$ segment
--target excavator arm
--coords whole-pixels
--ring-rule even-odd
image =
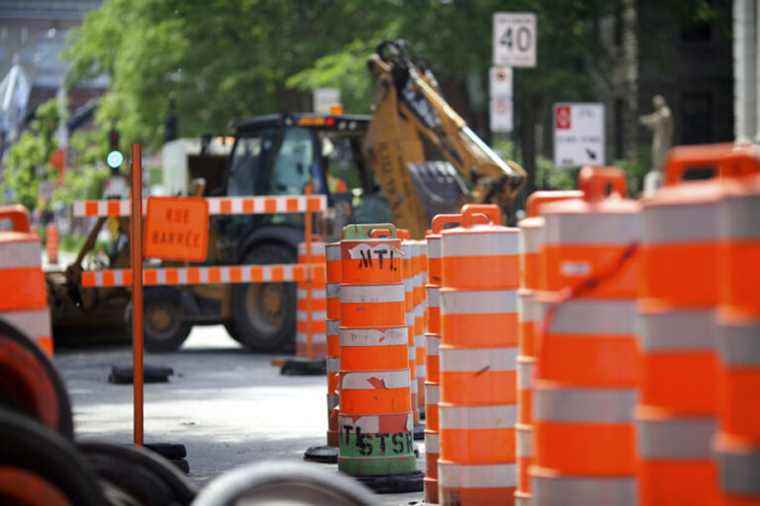
[[[376,95],[372,121],[369,128],[365,149],[375,166],[376,178],[388,197],[394,215],[401,225],[415,232],[425,225],[427,219],[409,174],[409,166],[426,162],[423,139],[436,148],[442,155],[472,187],[466,200],[483,203],[496,203],[506,210],[510,208],[525,179],[525,172],[517,163],[504,161],[469,128],[466,123],[449,105],[442,96],[432,73],[409,56],[403,41],[385,42],[381,43],[367,63],[376,80]]]

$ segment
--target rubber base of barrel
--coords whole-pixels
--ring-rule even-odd
[[[144,370],[143,379],[144,383],[165,383],[169,381],[169,376],[173,376],[174,372],[172,368],[163,366],[144,365]],[[108,382],[115,384],[133,384],[133,365],[126,366],[113,366],[110,374],[108,378]]]
[[[422,472],[418,471],[413,473],[397,474],[374,476],[360,476],[354,477],[355,479],[375,492],[380,494],[393,493],[422,492],[423,488],[423,480],[424,476]]]
[[[313,376],[326,375],[326,359],[307,359],[295,357],[295,358],[286,359],[281,367],[280,375],[297,376]]]
[[[145,443],[143,447],[154,452],[169,460],[176,460],[185,459],[187,456],[187,450],[184,444],[170,443]]]
[[[424,424],[416,424],[414,427],[414,440],[415,440],[419,441],[424,440]]]
[[[304,454],[304,460],[316,462],[333,464],[337,463],[339,450],[337,447],[323,446],[314,446],[307,449]]]
[[[182,472],[185,474],[189,474],[190,469],[188,461],[184,459],[169,459],[170,462]]]

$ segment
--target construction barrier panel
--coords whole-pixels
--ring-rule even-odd
[[[420,413],[418,405],[418,386],[416,370],[416,343],[415,334],[417,329],[415,319],[414,287],[415,281],[414,267],[416,266],[415,256],[416,250],[414,241],[410,239],[409,232],[405,229],[400,229],[396,232],[402,240],[401,244],[402,258],[401,264],[404,287],[404,299],[405,319],[408,335],[408,367],[410,372],[412,409],[415,438],[421,429],[420,422]]]
[[[501,226],[501,214],[497,206],[468,206],[463,207],[461,227],[441,231],[442,257],[442,286],[440,290],[441,323],[439,429],[440,439],[438,468],[439,500],[441,505],[504,505],[512,502],[516,484],[515,420],[516,412],[518,247],[518,229]],[[477,224],[478,215],[486,215],[490,224]]]
[[[543,273],[545,290],[537,295],[543,319],[533,397],[534,465],[529,469],[533,506],[576,506],[596,504],[611,506],[636,506],[636,467],[633,413],[636,401],[637,373],[637,354],[634,328],[636,309],[637,267],[632,251],[640,237],[639,207],[636,202],[620,198],[625,194],[625,173],[618,168],[584,167],[579,174],[579,184],[584,198],[546,204],[541,207],[544,218]],[[613,189],[607,198],[607,188]]]
[[[328,431],[327,438],[329,446],[338,447],[339,430],[338,423],[340,364],[340,338],[339,334],[340,318],[340,301],[339,297],[341,277],[340,252],[340,242],[327,243],[326,249],[327,271],[327,339],[328,345],[327,368],[327,382],[328,386],[327,397],[328,421]]]
[[[41,263],[41,249],[39,236],[30,229],[28,213],[22,205],[0,206],[0,221],[9,221],[12,229],[0,231],[0,278],[6,289],[0,299],[0,318],[30,337],[35,343],[48,357],[52,357],[54,348],[51,329],[51,320],[47,300],[47,289]]]
[[[414,241],[413,248],[414,253],[412,259],[413,281],[414,324],[415,374],[417,385],[417,411],[421,420],[425,415],[425,393],[424,386],[426,377],[425,354],[425,317],[426,309],[425,270],[423,266],[426,262],[424,252],[426,248],[425,241]]]
[[[533,380],[535,372],[540,321],[540,309],[535,297],[536,292],[540,287],[540,252],[544,229],[544,218],[540,216],[541,204],[583,197],[581,191],[536,191],[529,196],[526,205],[529,216],[518,223],[519,233],[519,251],[520,281],[518,295],[518,334],[519,354],[517,360],[517,399],[518,409],[516,429],[516,448],[518,472],[518,483],[515,495],[516,506],[527,506],[531,504],[531,492],[528,472],[533,460],[533,435],[532,416]]]
[[[422,489],[422,475],[417,471],[414,451],[408,331],[406,326],[402,247],[393,224],[351,225],[344,228],[341,242],[340,327],[340,406],[339,423],[340,433],[338,466],[340,471],[355,477],[375,490],[385,492],[418,491]]]
[[[327,358],[327,333],[326,314],[327,308],[326,283],[324,278],[318,279],[309,277],[305,280],[297,283],[296,348],[296,356],[310,360]],[[326,269],[325,243],[317,241],[311,241],[311,253],[307,254],[306,243],[300,243],[298,249],[298,264],[316,265]]]

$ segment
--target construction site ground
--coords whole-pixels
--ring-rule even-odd
[[[187,446],[191,480],[202,486],[224,472],[246,463],[283,460],[301,461],[306,447],[325,444],[326,423],[326,379],[322,376],[281,376],[271,362],[276,356],[249,353],[230,338],[222,326],[195,327],[186,344],[179,352],[144,356],[146,364],[169,366],[175,371],[169,383],[145,384],[145,442],[183,443]],[[66,382],[73,405],[77,437],[81,440],[98,440],[127,444],[132,441],[132,385],[111,385],[107,380],[112,365],[131,365],[131,348],[124,346],[63,350],[57,353],[55,362]],[[379,496],[379,503],[397,505],[414,504],[422,498],[422,492]],[[424,471],[424,442],[417,442],[420,452],[419,469]],[[315,466],[322,466],[337,474],[337,465],[310,463]]]

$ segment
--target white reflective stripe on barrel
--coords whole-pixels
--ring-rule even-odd
[[[633,410],[636,403],[637,393],[635,389],[604,389],[582,388],[543,388],[539,381],[534,391],[534,418],[538,420],[561,422],[589,422],[612,423],[627,423],[633,419]]]
[[[711,417],[681,417],[669,419],[636,419],[637,435],[637,449],[640,456],[645,459],[666,460],[684,460],[709,459],[711,455],[710,443],[716,427],[716,420]]]
[[[520,230],[519,241],[519,252],[525,254],[538,253],[540,248],[543,235],[540,230],[544,225],[544,217],[532,217],[523,220],[517,224]]]
[[[426,288],[427,293],[428,307],[433,308],[438,308],[440,304],[439,299],[440,301],[440,287],[438,286],[428,285]]]
[[[311,320],[316,322],[317,321],[321,321],[326,320],[326,311],[311,311]],[[309,311],[297,311],[297,320],[303,322],[308,321]]]
[[[427,405],[434,404],[438,404],[439,400],[439,384],[436,384],[427,382],[424,386],[425,394],[425,400]]]
[[[429,259],[437,259],[441,258],[441,236],[432,236],[427,238],[427,255]]]
[[[516,431],[515,435],[516,439],[516,457],[533,457],[534,454],[533,449],[533,430],[531,426],[523,425],[516,425]]]
[[[442,255],[447,258],[465,256],[489,256],[518,255],[518,229],[493,228],[487,232],[457,233],[444,233],[442,241]],[[477,227],[473,229],[484,230],[484,227]]]
[[[719,229],[721,238],[730,240],[735,239],[751,239],[760,240],[760,220],[757,219],[760,214],[760,195],[756,194],[751,195],[733,196],[727,196],[722,199],[720,203]]]
[[[424,309],[421,303],[420,305],[415,306],[413,310],[413,311],[415,318],[423,318],[424,316]]]
[[[425,336],[425,342],[426,354],[429,356],[439,356],[440,336],[436,334],[431,334],[427,333]]]
[[[330,335],[339,335],[340,327],[340,321],[338,320],[332,320],[328,319],[327,321],[326,319],[327,330],[327,334]]]
[[[593,300],[575,299],[559,305],[550,327],[551,333],[564,334],[605,335],[634,335],[636,330],[636,302],[632,300]],[[547,304],[543,303],[542,312],[546,312]]]
[[[736,324],[727,322],[719,319],[717,323],[717,330],[718,336],[717,343],[722,363],[729,366],[733,366],[760,367],[760,320],[749,321],[742,324]]]
[[[414,345],[409,345],[408,348],[408,359],[412,364],[416,359],[416,349]]]
[[[38,240],[33,241],[23,240],[0,243],[0,269],[24,268],[29,267],[40,267],[40,246]]]
[[[404,288],[402,284],[382,285],[350,285],[342,284],[340,288],[340,301],[343,303],[372,303],[395,302],[404,302]]]
[[[341,388],[344,390],[363,390],[377,388],[409,388],[411,383],[409,369],[393,371],[354,372],[344,373],[341,379]]]
[[[412,276],[412,283],[414,287],[420,287],[424,286],[424,274],[420,273],[416,274],[417,275]]]
[[[337,298],[339,297],[340,289],[340,284],[338,283],[328,283],[326,286],[326,298]]]
[[[338,420],[340,429],[341,427],[348,426],[361,429],[363,433],[377,434],[381,432],[381,416],[391,419],[393,418],[400,419],[406,416],[405,423],[407,430],[412,430],[413,426],[412,418],[410,414],[394,414],[392,415],[383,415],[379,416],[375,415],[359,416],[339,416]]]
[[[442,289],[440,292],[440,306],[442,315],[471,314],[515,313],[517,310],[517,290],[509,290],[473,291]]]
[[[416,366],[416,374],[418,379],[425,379],[426,377],[426,368],[424,364],[422,364]]]
[[[594,505],[637,506],[637,479],[630,477],[580,477],[553,475],[549,476],[544,476],[532,474],[531,479],[533,498],[533,504],[544,506],[568,506],[568,504],[590,506]]]
[[[414,323],[414,313],[413,311],[409,311],[405,313],[405,320],[406,324],[410,331],[412,331]]]
[[[340,370],[340,359],[338,358],[327,358],[326,362],[327,370],[328,373],[338,373]]]
[[[326,253],[326,244],[323,242],[311,242],[311,256],[324,256]],[[306,255],[306,243],[299,243],[298,247],[298,251],[300,255]]]
[[[341,261],[340,248],[340,242],[337,243],[328,243],[325,248],[326,258],[327,261]]]
[[[713,309],[696,309],[692,310],[679,309],[652,313],[641,311],[637,320],[637,332],[641,349],[647,352],[689,350],[714,350],[716,343],[714,313]]]
[[[440,429],[483,429],[512,428],[516,421],[516,405],[512,404],[506,405],[484,406],[460,406],[443,403],[439,405]]]
[[[416,348],[424,348],[425,346],[425,338],[424,334],[419,334],[414,336],[414,343]]]
[[[520,290],[518,293],[517,304],[518,316],[518,320],[524,322],[537,321],[541,320],[541,304],[536,300],[533,292],[525,290]]]
[[[0,320],[4,321],[22,332],[33,339],[42,336],[51,337],[51,321],[49,309],[46,307],[41,309],[27,310],[12,310],[0,312]]]
[[[641,233],[641,223],[638,213],[630,212],[626,213],[592,212],[585,212],[580,214],[560,213],[545,214],[545,223],[542,234],[546,245],[604,245],[617,244],[624,245],[639,241]]]
[[[450,372],[483,372],[510,371],[516,369],[516,361],[518,349],[514,347],[506,348],[468,349],[456,349],[442,346],[439,348],[440,358],[440,369],[441,373]]]
[[[456,488],[507,488],[516,486],[516,464],[469,465],[462,465],[439,460],[438,465],[438,479],[441,487]]]
[[[642,236],[641,241],[644,245],[657,244],[669,244],[703,242],[718,242],[718,208],[715,202],[705,202],[703,203],[681,203],[677,205],[662,205],[644,206],[642,213]]]
[[[407,327],[397,327],[381,329],[363,329],[345,328],[341,327],[339,331],[340,341],[341,347],[368,346],[393,346],[408,345]]]
[[[425,449],[425,454],[439,454],[439,434],[434,432],[427,431],[424,433]]]
[[[517,361],[517,387],[519,390],[532,389],[534,386],[533,382],[535,365],[536,361],[534,358],[523,356],[518,356]]]
[[[717,463],[720,484],[720,488],[725,492],[742,496],[749,496],[756,500],[760,497],[760,448],[755,447],[754,451],[742,452],[729,452],[724,449],[716,449],[715,456]]]

